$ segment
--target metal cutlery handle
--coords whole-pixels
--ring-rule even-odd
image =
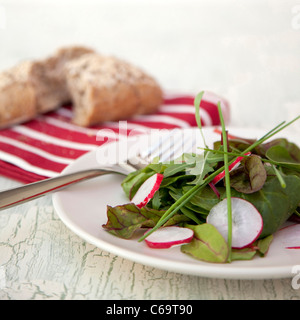
[[[92,169],[64,175],[63,175],[36,182],[12,189],[6,190],[0,192],[0,210],[6,209],[23,203],[37,198],[49,193],[59,190],[72,184],[103,175],[110,173],[119,173],[111,170]]]

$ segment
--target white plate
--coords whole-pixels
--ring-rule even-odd
[[[124,177],[117,175],[108,175],[90,180],[70,187],[53,195],[53,204],[58,215],[69,229],[86,241],[102,249],[124,258],[146,265],[165,270],[186,274],[207,277],[234,279],[251,279],[284,278],[293,276],[293,267],[300,265],[300,250],[285,249],[284,244],[275,238],[265,258],[256,257],[250,261],[235,261],[229,264],[215,264],[198,261],[180,252],[180,247],[174,247],[170,249],[151,249],[144,243],[137,242],[137,238],[130,240],[123,240],[106,232],[101,226],[107,222],[106,211],[107,204],[111,206],[128,203],[128,199],[126,198],[120,185]],[[69,173],[79,170],[92,168],[100,165],[96,158],[100,155],[115,154],[116,149],[124,147],[124,143],[113,142],[108,143],[96,150],[86,154],[65,169],[63,173]],[[245,137],[260,138],[266,131],[254,129],[229,128],[229,133]],[[204,128],[205,142],[209,145],[220,138],[212,128]],[[144,147],[144,136],[137,139],[130,139],[126,147],[134,145]],[[297,138],[283,131],[280,136],[286,137],[297,144]],[[194,129],[200,142],[198,145],[203,145],[199,130]]]

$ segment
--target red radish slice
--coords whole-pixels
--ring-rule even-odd
[[[263,227],[263,220],[260,213],[258,211],[251,203],[243,199],[239,198],[231,197],[232,209],[232,248],[242,248],[250,246],[259,236],[261,234]],[[207,223],[213,224],[227,241],[228,235],[228,222],[227,203],[227,199],[224,199],[212,208],[207,217]]]
[[[169,226],[167,227],[163,227],[159,229],[158,229],[149,235],[145,240],[146,243],[149,247],[159,249],[165,249],[169,248],[173,246],[180,245],[188,243],[192,240],[194,233],[192,229],[174,226]]]
[[[141,208],[145,206],[152,198],[157,190],[158,190],[163,179],[163,175],[159,173],[156,173],[145,181],[139,188],[134,196],[131,201],[133,203],[138,207]]]
[[[300,249],[300,224],[295,224],[293,225],[287,226],[277,231],[274,235],[275,239],[281,243],[287,249]]]
[[[231,171],[235,169],[239,166],[241,161],[242,161],[244,157],[242,156],[238,157],[237,158],[233,163],[229,165],[229,171]],[[222,171],[222,172],[215,177],[212,181],[213,184],[217,184],[218,182],[224,178],[225,174],[225,170]],[[245,155],[247,156],[251,154],[251,152],[247,152]]]

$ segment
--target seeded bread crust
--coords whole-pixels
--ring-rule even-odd
[[[124,61],[114,57],[100,55],[96,53],[90,53],[70,62],[65,65],[65,69],[68,88],[72,98],[74,111],[73,123],[83,126],[90,126],[100,122],[126,119],[135,115],[155,112],[162,103],[162,92],[159,86],[155,80],[140,69]]]
[[[31,82],[27,81],[30,77],[32,66],[32,62],[22,62],[20,65],[2,73],[0,76],[0,128],[2,127],[26,121],[36,116],[36,100],[35,89]]]
[[[93,51],[92,49],[81,47],[67,47],[59,50],[52,56],[46,59],[33,64],[31,81],[32,81],[36,89],[37,105],[37,114],[47,112],[55,109],[65,103],[71,102],[71,97],[66,85],[65,70],[65,64],[82,56]]]
[[[7,71],[0,73],[0,128],[27,121],[34,118],[39,114],[54,110],[65,103],[72,102],[74,111],[74,116],[72,120],[75,124],[82,126],[90,126],[101,122],[126,119],[138,114],[152,113],[157,110],[162,101],[162,91],[155,80],[138,68],[122,60],[112,57],[105,56],[95,53],[93,49],[77,46],[59,49],[54,55],[39,61],[29,61],[23,62]]]
[[[85,47],[74,46],[60,49],[51,57],[44,60],[36,61],[25,61],[20,63],[16,66],[4,72],[0,73],[0,128],[6,127],[32,119],[39,114],[56,109],[62,104],[71,101],[69,92],[66,85],[64,70],[64,64],[85,54],[93,52],[93,50]]]

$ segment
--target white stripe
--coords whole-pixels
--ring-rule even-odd
[[[229,121],[229,107],[226,101],[221,97],[211,92],[207,91],[206,90],[203,96],[203,100],[211,103],[217,105],[220,101],[221,109],[224,119],[225,123],[228,123]]]
[[[63,116],[71,119],[73,115],[73,111],[63,107],[60,108],[55,111],[56,114],[61,115]]]
[[[96,136],[98,133],[99,129],[92,129],[78,126],[61,120],[53,118],[49,116],[39,116],[39,119],[52,125],[56,126],[60,128],[67,129],[72,131],[81,133],[85,134],[89,136]]]
[[[200,115],[202,122],[203,120],[203,125],[207,126],[211,126],[212,124],[212,119],[210,114],[204,109],[200,108]]]
[[[43,150],[29,145],[24,143],[7,137],[1,136],[0,137],[0,141],[1,141],[5,143],[10,144],[21,149],[31,152],[47,159],[53,161],[65,164],[69,164],[75,161],[73,159],[65,158],[58,156],[52,154]]]
[[[182,113],[195,114],[195,107],[193,106],[187,105],[181,104],[183,105],[177,104],[179,105],[175,104],[177,105],[164,105],[160,107],[159,111],[163,112],[167,112]]]
[[[150,128],[146,126],[138,124],[130,123],[130,118],[128,123],[127,121],[127,129],[130,130],[140,130],[144,133],[146,131],[148,132]],[[116,122],[106,121],[108,122],[104,122],[103,125],[105,127],[116,128],[120,128],[120,122]]]
[[[179,94],[175,92],[171,91],[165,91],[164,94],[164,99],[168,100],[170,99],[174,99],[186,97],[192,97],[195,95],[191,93],[185,93]]]
[[[183,105],[165,105],[167,106],[162,106],[160,109],[160,111],[164,112],[183,113],[195,114],[195,109],[193,106]],[[212,125],[212,119],[209,113],[205,110],[201,108],[200,109],[200,115],[203,121],[204,125],[209,126],[207,125]]]
[[[219,96],[212,92],[208,91],[204,91],[203,97],[202,99],[215,105],[220,101],[221,105],[221,109],[223,114],[225,123],[228,123],[230,119],[230,115],[229,112],[230,112],[228,103],[227,102],[225,99]],[[170,93],[165,94],[164,98],[167,99],[175,99],[185,97],[191,97],[194,95],[192,94],[185,94],[177,95],[179,94],[168,92]]]
[[[68,126],[71,130],[89,134],[93,134],[97,136],[99,136],[100,132],[99,131],[112,128],[112,129],[116,129],[116,128],[120,129],[120,120],[119,122],[115,121],[108,121],[101,123],[104,129],[91,129],[77,126],[72,124],[66,123],[58,119],[48,117],[46,118],[50,120],[44,120],[54,125],[56,125],[64,128]],[[140,129],[143,133],[144,132],[150,129],[146,126],[141,125],[137,124],[133,124],[129,122],[127,122],[127,129],[130,130],[138,130]],[[72,116],[72,111],[67,109],[62,108],[56,111],[57,115],[62,115],[66,117],[71,118]],[[128,135],[121,132],[120,135]]]
[[[88,151],[96,149],[97,147],[98,146],[84,143],[79,143],[65,140],[55,137],[33,130],[22,125],[18,125],[13,127],[10,129],[21,134],[46,142],[54,144],[61,146],[75,149],[80,150],[84,150]]]
[[[15,165],[20,168],[27,171],[37,174],[49,177],[54,177],[59,175],[60,174],[51,170],[42,169],[42,168],[32,165],[26,161],[20,158],[2,151],[0,149],[0,158],[5,161]]]
[[[185,128],[190,127],[190,124],[184,120],[169,116],[163,115],[138,115],[140,116],[135,116],[133,119],[137,121],[146,122],[159,122],[167,124],[173,124],[180,127]]]

